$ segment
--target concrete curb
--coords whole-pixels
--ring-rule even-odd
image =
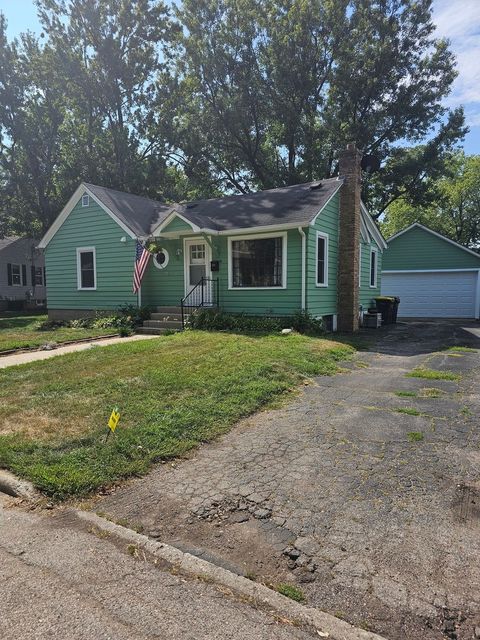
[[[219,585],[226,587],[238,596],[249,599],[272,609],[282,616],[291,620],[314,628],[320,637],[325,637],[331,640],[387,640],[379,635],[355,627],[340,619],[319,610],[298,603],[270,589],[262,584],[258,584],[218,566],[164,543],[154,541],[146,536],[112,522],[93,513],[77,510],[77,516],[84,521],[115,538],[146,552],[150,556],[163,561],[185,574],[198,578],[202,578]]]
[[[31,483],[25,480],[20,479],[11,473],[5,470],[0,470],[0,492],[1,492],[13,497],[18,497],[30,500],[37,499],[39,494]]]

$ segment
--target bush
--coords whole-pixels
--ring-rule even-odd
[[[67,326],[64,321],[56,320],[47,320],[43,322],[39,322],[35,327],[35,331],[51,331],[57,329],[61,327]]]
[[[242,333],[276,333],[285,328],[292,328],[300,333],[312,335],[319,335],[325,332],[323,321],[314,318],[306,312],[298,312],[292,317],[277,317],[253,316],[245,314],[234,314],[215,309],[202,309],[190,316],[188,323],[190,328],[195,329],[214,331],[230,331]]]
[[[152,311],[151,307],[147,306],[138,307],[132,304],[124,304],[118,308],[118,315],[128,318],[134,328],[135,327],[140,326],[145,320],[149,320],[151,316]]]

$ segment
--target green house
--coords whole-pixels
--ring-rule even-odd
[[[419,223],[414,223],[390,238],[384,255],[382,277],[382,294],[400,296],[399,316],[407,318],[461,318],[480,319],[480,254],[473,250],[465,247]]]
[[[190,310],[199,306],[218,306],[225,311],[274,316],[287,316],[303,309],[318,317],[323,317],[335,329],[342,301],[338,283],[343,269],[347,304],[354,305],[351,314],[354,323],[360,305],[367,307],[380,291],[382,255],[386,243],[362,203],[355,183],[348,176],[259,192],[180,204],[168,204],[86,183],[80,186],[40,243],[45,250],[49,317],[65,319],[90,314],[96,310],[114,309],[125,303],[149,305],[163,312],[178,313],[182,303]],[[143,243],[155,241],[156,250],[150,261],[138,295],[133,293],[132,282],[137,239]],[[345,237],[343,251],[341,227],[342,193],[345,201]],[[356,202],[348,197],[350,183],[354,188]]]

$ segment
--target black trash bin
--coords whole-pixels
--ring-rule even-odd
[[[400,302],[400,298],[397,296],[395,296],[394,299],[392,313],[392,322],[395,323],[397,322],[398,309]]]
[[[393,314],[394,298],[390,297],[383,296],[381,297],[375,298],[376,305],[378,310],[382,316],[382,325],[393,323]]]

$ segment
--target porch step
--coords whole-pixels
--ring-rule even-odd
[[[159,306],[158,308],[157,306],[155,312],[158,313],[177,314],[181,314],[181,307],[177,306]]]
[[[156,312],[155,312],[152,312],[150,319],[152,321],[181,321],[182,318],[181,313]]]
[[[181,329],[182,325],[181,318],[179,319],[161,319],[163,320],[155,319],[147,320],[143,322],[143,328],[153,328],[176,329]]]

